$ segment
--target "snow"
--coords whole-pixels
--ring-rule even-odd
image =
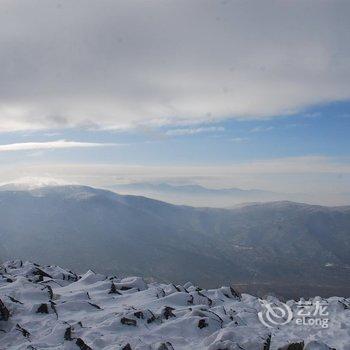
[[[262,302],[259,298],[246,294],[240,295],[229,287],[207,290],[200,289],[189,282],[184,285],[153,283],[148,284],[140,277],[121,278],[104,276],[90,270],[81,276],[56,266],[42,266],[17,260],[4,263],[0,268],[0,349],[60,349],[71,350],[88,349],[161,350],[173,349],[206,350],[259,350],[288,349],[288,344],[304,342],[304,350],[350,349],[350,299],[335,297],[324,299],[317,297],[311,300],[327,303],[330,321],[328,329],[314,326],[299,326],[292,322],[283,326],[268,328],[259,321],[258,314],[262,309]],[[297,308],[297,302],[292,300],[287,303],[292,309]],[[277,303],[277,298],[271,297],[267,301]],[[5,309],[10,312],[7,318]]]

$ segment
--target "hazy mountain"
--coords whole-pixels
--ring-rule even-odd
[[[294,199],[295,196],[268,191],[253,189],[247,190],[236,188],[213,189],[198,185],[174,185],[167,183],[132,183],[130,184],[124,184],[108,186],[108,188],[122,194],[127,194],[140,195],[177,204],[184,204],[196,206],[223,207],[231,207],[238,204],[248,202],[261,202]]]
[[[350,193],[343,192],[341,193],[319,193],[282,193],[257,189],[224,188],[218,189],[207,188],[199,185],[175,185],[167,183],[155,183],[139,182],[141,183],[121,184],[116,184],[105,187],[120,194],[129,194],[142,196],[167,202],[172,204],[198,206],[202,207],[231,208],[243,203],[281,201],[290,201],[329,206],[350,205]]]
[[[130,184],[120,185],[115,185],[116,188],[124,189],[129,190],[141,190],[158,191],[168,193],[173,193],[173,192],[190,194],[211,195],[225,195],[229,196],[234,195],[271,195],[275,194],[274,192],[252,189],[254,190],[243,190],[238,188],[216,189],[211,189],[198,185],[173,185],[166,183],[153,184],[151,183],[134,183]]]
[[[50,262],[83,270],[91,267],[105,273],[133,274],[178,282],[193,281],[205,287],[213,287],[223,284],[249,284],[247,290],[257,292],[271,290],[283,295],[310,294],[349,294],[350,260],[350,207],[338,207],[332,208],[285,202],[249,205],[233,209],[196,208],[185,206],[177,206],[143,197],[119,195],[108,191],[79,186],[40,187],[32,190],[5,190],[0,192],[0,240],[5,260],[15,257],[46,263]]]

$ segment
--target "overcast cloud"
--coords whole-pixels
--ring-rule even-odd
[[[349,1],[172,1],[92,1],[2,0],[0,6],[0,131],[46,129],[77,126],[91,128],[123,129],[138,126],[178,125],[213,121],[226,118],[266,118],[295,112],[311,105],[350,98],[350,40]]]

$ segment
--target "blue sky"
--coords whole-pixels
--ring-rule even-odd
[[[17,145],[13,151],[0,152],[0,159],[4,169],[4,175],[20,178],[30,176],[63,179],[68,182],[89,184],[97,186],[108,186],[117,183],[140,182],[146,181],[155,182],[167,181],[173,183],[197,183],[210,187],[228,187],[259,188],[290,193],[320,193],[324,196],[336,196],[341,192],[349,192],[350,144],[350,102],[341,102],[310,108],[300,113],[261,120],[244,120],[230,119],[217,123],[210,123],[120,131],[85,130],[76,128],[44,131],[14,132],[0,135],[1,144]],[[72,141],[88,145],[86,147],[70,147],[62,149],[50,144],[61,140]],[[24,150],[20,147],[32,142],[36,143],[32,149]],[[43,144],[49,144],[48,149],[42,149]],[[4,177],[4,182],[12,179]]]
[[[30,157],[45,161],[89,162],[98,163],[113,162],[130,164],[153,165],[222,165],[240,162],[290,157],[315,156],[350,158],[350,102],[341,102],[315,107],[293,115],[285,116],[278,116],[264,120],[244,120],[230,119],[222,122],[168,127],[151,128],[144,130],[140,128],[127,131],[111,131],[85,130],[74,128],[70,129],[50,130],[46,132],[17,132],[7,133],[0,136],[2,144],[37,142],[47,142],[62,140],[92,143],[111,144],[104,147],[95,147],[42,150],[24,150],[19,153],[9,152],[1,154],[1,158],[15,161],[24,157]]]

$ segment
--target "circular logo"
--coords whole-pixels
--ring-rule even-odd
[[[267,327],[272,328],[276,326],[279,326],[287,324],[292,320],[293,314],[291,308],[286,304],[281,302],[277,303],[270,303],[266,301],[262,301],[262,311],[259,312],[258,315],[260,322]]]

